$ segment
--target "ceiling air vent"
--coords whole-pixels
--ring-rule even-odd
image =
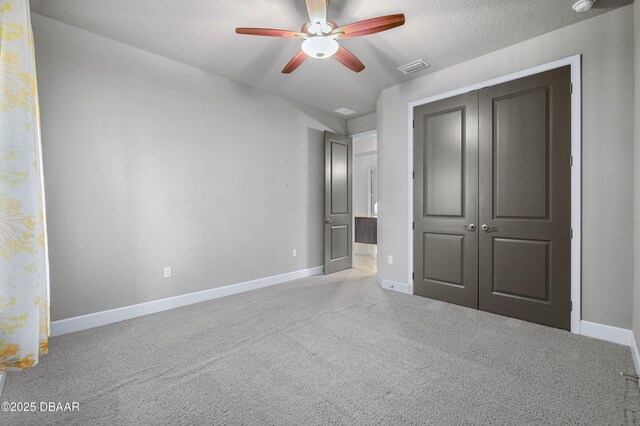
[[[427,69],[430,65],[425,62],[424,60],[420,59],[418,60],[402,66],[398,68],[400,71],[407,75],[410,74]]]

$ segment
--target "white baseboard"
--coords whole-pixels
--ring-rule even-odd
[[[580,326],[580,334],[591,337],[631,347],[633,335],[631,330],[621,328],[582,320]]]
[[[636,372],[636,374],[640,374],[640,356],[636,342],[632,330],[586,321],[582,320],[580,324],[580,334],[586,336],[619,344],[626,346],[630,348]]]
[[[2,395],[6,378],[6,373],[0,373],[0,397],[1,399]]]
[[[58,336],[118,322],[129,319],[185,306],[261,288],[320,274],[324,271],[322,266],[311,268],[263,278],[216,288],[143,303],[56,321],[51,322],[51,336]]]
[[[640,375],[640,353],[635,337],[632,332],[631,340],[632,339],[631,345],[631,349],[632,357],[633,359],[636,372],[636,375]]]
[[[379,276],[375,276],[380,286],[385,289],[399,292],[407,294],[411,294],[411,289],[409,285],[405,283],[396,282],[389,280],[384,279]]]

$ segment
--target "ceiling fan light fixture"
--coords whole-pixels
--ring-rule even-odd
[[[323,59],[331,57],[338,51],[340,46],[333,37],[323,36],[317,36],[306,39],[302,44],[302,50],[309,56],[314,58]]]
[[[578,1],[574,3],[572,7],[576,12],[580,13],[585,12],[589,10],[594,6],[595,0],[578,0]]]

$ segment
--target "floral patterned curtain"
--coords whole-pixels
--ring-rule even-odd
[[[40,355],[47,353],[49,328],[49,291],[46,234],[38,104],[33,34],[31,29],[29,0],[0,0],[0,372],[26,369],[35,365]]]

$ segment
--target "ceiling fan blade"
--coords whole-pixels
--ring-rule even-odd
[[[396,27],[401,26],[405,23],[405,18],[404,14],[396,14],[394,15],[388,15],[361,21],[338,28],[333,31],[334,34],[343,33],[336,38],[342,39],[362,36],[376,33],[388,30]]]
[[[236,34],[251,35],[260,36],[279,37],[300,38],[304,38],[304,34],[292,31],[276,29],[258,28],[236,28]]]
[[[306,60],[307,56],[303,51],[301,51],[295,55],[283,69],[282,72],[284,74],[289,74],[296,70],[302,63]]]
[[[340,47],[338,51],[335,55],[336,59],[342,64],[353,71],[358,73],[364,70],[365,68],[364,64],[354,55],[346,49],[344,47]]]
[[[311,24],[312,23],[319,22],[323,23],[327,21],[327,0],[306,0],[306,4]]]

